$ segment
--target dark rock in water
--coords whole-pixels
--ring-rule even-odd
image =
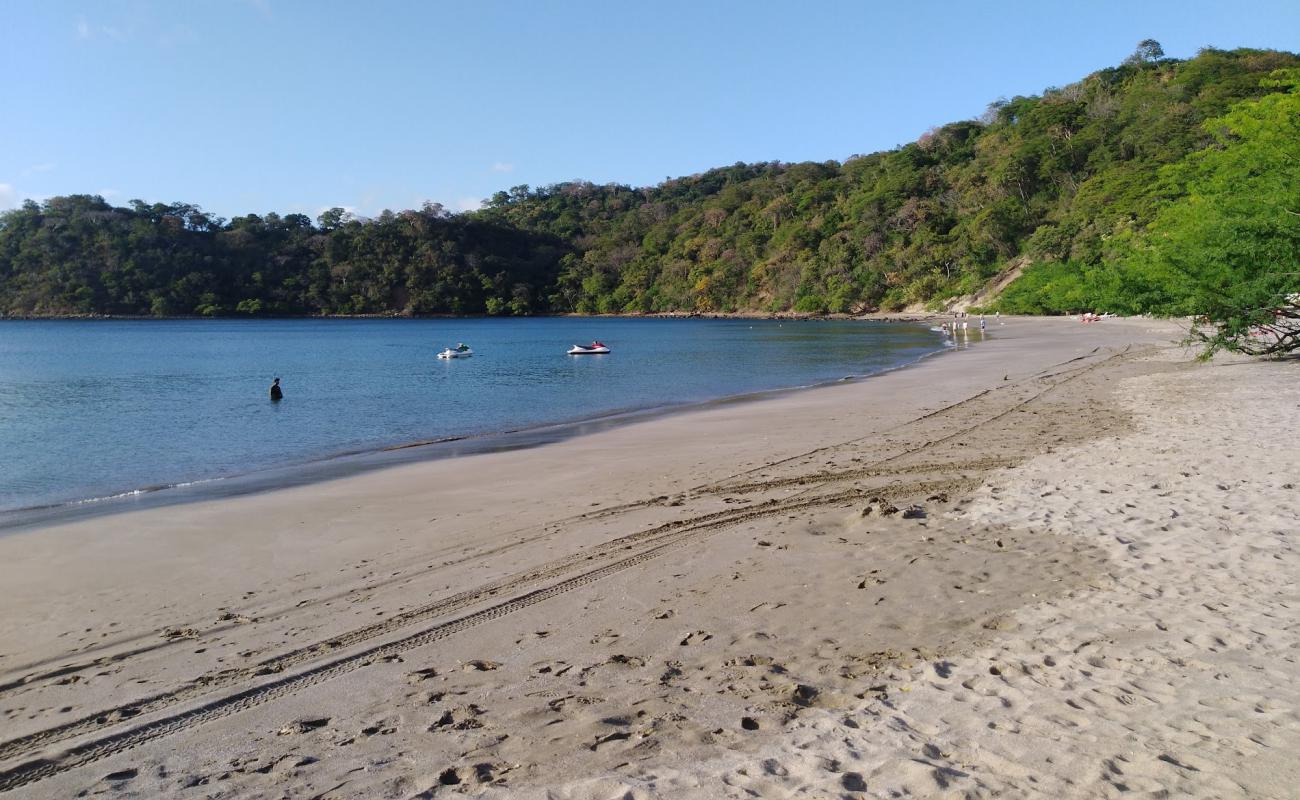
[[[925,518],[926,514],[925,510],[920,505],[911,505],[902,511],[902,517],[906,519],[912,519]]]
[[[751,717],[745,716],[747,717],[742,717],[741,724],[742,729],[751,731],[760,729],[758,721]]]

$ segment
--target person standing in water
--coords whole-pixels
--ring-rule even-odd
[[[273,383],[270,388],[270,399],[273,401],[280,401],[283,397],[283,393],[280,386],[280,377],[275,377]]]

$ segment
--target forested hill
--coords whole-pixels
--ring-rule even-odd
[[[1040,289],[1061,276],[1122,264],[1124,249],[1181,190],[1166,168],[1215,143],[1214,129],[1204,124],[1243,102],[1288,89],[1264,82],[1273,71],[1300,67],[1296,54],[1254,50],[1206,50],[1189,60],[1164,59],[1153,41],[1122,64],[1036,96],[995,102],[982,119],[945,125],[898,149],[837,162],[738,164],[644,188],[576,182],[498,192],[481,211],[451,216],[436,205],[360,221],[333,209],[314,221],[302,215],[248,215],[224,221],[185,203],[112,207],[96,195],[57,197],[0,214],[0,313],[13,315],[106,314],[377,314],[708,311],[852,312],[897,308],[975,291],[1012,265],[1034,264],[1006,296],[1014,310],[1065,311],[1101,303],[1085,289],[1066,300]]]

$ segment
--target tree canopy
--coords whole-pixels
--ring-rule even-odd
[[[1154,286],[1168,285],[1180,311],[1200,315],[1214,330],[1199,335],[1207,344],[1206,356],[1221,348],[1256,354],[1277,353],[1300,349],[1300,214],[1300,68],[1276,72],[1266,84],[1286,91],[1239,104],[1226,114],[1205,124],[1215,144],[1186,158],[1168,171],[1167,180],[1178,188],[1178,198],[1163,207],[1134,248],[1125,268]]]
[[[554,280],[557,263],[570,246],[550,236],[502,226],[470,216],[451,216],[431,203],[419,211],[387,212],[371,222],[351,218],[339,208],[322,213],[316,226],[305,215],[250,214],[226,221],[210,217],[191,204],[136,204],[117,209],[95,196],[76,195],[30,204],[0,217],[0,310],[20,314],[233,315],[501,313],[523,314],[546,309],[544,291]]]
[[[451,215],[436,204],[361,220],[334,208],[313,221],[302,215],[250,214],[223,221],[188,203],[111,205],[92,195],[58,197],[0,214],[0,314],[521,314],[551,312],[767,311],[854,312],[934,304],[975,291],[1014,266],[1030,264],[997,302],[1004,311],[1059,313],[1088,309],[1184,313],[1205,298],[1187,294],[1187,257],[1160,256],[1146,229],[1177,231],[1172,204],[1189,191],[1207,192],[1191,163],[1214,164],[1202,151],[1226,152],[1248,136],[1240,104],[1294,96],[1283,86],[1261,82],[1276,70],[1300,68],[1300,57],[1279,51],[1207,49],[1188,61],[1165,58],[1158,43],[1144,40],[1132,58],[1065,87],[993,103],[982,119],[946,124],[895,150],[825,162],[736,164],[642,188],[575,181],[541,187],[517,186],[495,193],[480,211]],[[1276,207],[1265,203],[1241,212],[1267,214]],[[1263,157],[1266,143],[1239,158]],[[1241,223],[1240,215],[1223,217],[1224,227]]]

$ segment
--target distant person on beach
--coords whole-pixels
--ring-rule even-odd
[[[280,401],[283,397],[283,393],[280,386],[280,377],[275,377],[273,383],[270,388],[270,399],[273,401]]]

